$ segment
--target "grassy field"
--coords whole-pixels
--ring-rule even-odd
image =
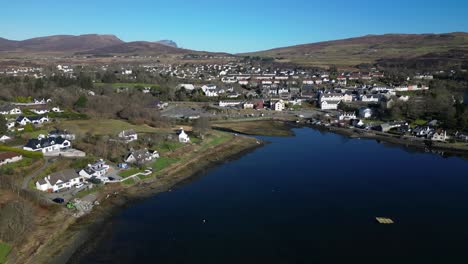
[[[11,248],[8,244],[1,242],[0,243],[0,264],[5,263],[6,261],[6,259],[11,250]]]
[[[270,121],[243,121],[239,122],[219,123],[214,124],[212,128],[217,128],[222,130],[231,131],[237,133],[245,134],[250,135],[277,136],[290,136],[292,133],[288,126],[282,122],[278,121],[274,121],[268,120]]]
[[[162,170],[171,165],[179,161],[179,159],[175,158],[165,157],[161,157],[155,161],[152,166],[153,170],[153,171],[157,172]]]
[[[123,178],[126,178],[133,175],[137,173],[143,172],[144,170],[145,169],[135,168],[128,168],[130,169],[124,170],[118,173],[119,176]]]
[[[109,119],[93,119],[91,120],[77,120],[63,121],[61,124],[62,127],[71,131],[77,131],[74,133],[79,133],[84,134],[88,132],[97,135],[111,135],[115,136],[122,131],[132,129],[139,133],[155,133],[165,131],[165,130],[153,128],[149,126],[145,125],[134,125],[127,122],[121,120]]]

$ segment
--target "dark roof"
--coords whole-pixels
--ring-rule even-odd
[[[0,107],[0,111],[10,111],[15,108],[18,108],[12,105],[8,105],[8,104],[6,105],[1,105]]]
[[[49,138],[35,139],[30,139],[26,145],[24,146],[33,149],[38,149],[43,148],[54,145],[59,144],[63,144],[64,141],[65,143],[65,139],[61,137],[56,138],[52,138],[48,137]]]

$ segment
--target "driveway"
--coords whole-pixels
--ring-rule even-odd
[[[22,185],[22,189],[26,190],[28,189],[28,185],[30,181],[43,171],[47,167],[49,163],[49,159],[47,158],[43,159],[45,160],[44,164],[39,168],[30,174],[26,176],[24,180],[23,181]]]

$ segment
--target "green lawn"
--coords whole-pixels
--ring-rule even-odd
[[[165,157],[161,157],[154,162],[152,166],[154,172],[157,172],[164,169],[172,164],[173,164],[179,161],[179,159],[175,158]]]
[[[417,119],[412,123],[415,125],[420,125],[420,126],[424,125],[429,121],[422,119]]]
[[[135,182],[133,178],[129,178],[131,179],[128,179],[122,182],[124,185],[133,185]]]
[[[140,172],[143,172],[144,170],[145,169],[135,168],[128,168],[130,169],[124,170],[118,173],[118,177],[119,176],[123,178],[126,178]]]
[[[11,246],[8,245],[8,244],[1,242],[0,243],[0,264],[5,263],[6,261],[6,259],[11,250]]]

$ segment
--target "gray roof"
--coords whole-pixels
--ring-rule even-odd
[[[79,177],[79,174],[73,169],[69,169],[55,173],[49,175],[48,177],[50,177],[49,181],[51,185],[54,185],[60,180],[64,182],[67,182],[75,178]],[[45,178],[38,181],[41,184],[46,184]]]

